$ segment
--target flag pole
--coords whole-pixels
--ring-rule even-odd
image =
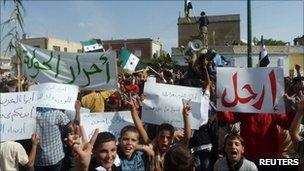
[[[252,37],[251,22],[251,0],[247,0],[247,68],[252,67],[252,39],[251,41]]]

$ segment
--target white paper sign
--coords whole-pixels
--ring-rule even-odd
[[[284,93],[284,81],[283,72],[282,68],[270,68],[266,67],[260,68],[228,68],[217,68],[217,106],[218,110],[223,111],[239,112],[254,113],[285,113],[285,105],[283,97]]]
[[[22,62],[28,78],[36,81],[40,83],[52,82],[78,85],[82,89],[90,90],[111,89],[116,89],[118,84],[117,83],[117,74],[116,57],[116,53],[113,51],[90,53],[71,53],[55,51],[51,51],[44,49],[37,48],[29,45],[21,44],[23,52],[23,60]]]
[[[36,129],[36,105],[38,92],[34,91],[30,92],[8,93],[0,93],[0,100],[1,98],[0,105],[0,141],[16,140],[29,139]]]
[[[142,114],[142,120],[145,122],[159,125],[163,123],[167,123],[171,124],[175,127],[179,128],[183,128],[184,126],[182,112],[183,106],[182,99],[191,99],[191,106],[192,115],[190,116],[191,124],[191,129],[198,129],[202,120],[204,120],[201,115],[201,104],[202,92],[201,88],[197,88],[181,86],[153,83],[146,82],[144,88],[145,100],[143,101]],[[206,114],[206,121],[208,118],[208,114]]]
[[[117,138],[121,137],[120,136],[120,132],[122,128],[128,125],[134,125],[130,111],[119,111],[115,112],[110,112],[90,113],[82,113],[80,116],[80,124],[84,127],[89,138],[91,138],[93,134],[95,129],[98,128],[100,132],[106,132],[104,131],[111,132]]]
[[[44,84],[34,85],[30,87],[30,91],[37,91],[39,92],[38,97],[38,102],[37,107],[46,107],[58,109],[70,110],[74,111],[75,102],[77,98],[78,92],[78,86],[74,85],[63,84],[55,83],[42,83]]]

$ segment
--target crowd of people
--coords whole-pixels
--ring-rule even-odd
[[[304,150],[303,137],[304,93],[303,76],[300,72],[302,66],[296,65],[296,75],[292,77],[285,77],[285,97],[286,112],[281,114],[263,113],[239,113],[218,111],[216,107],[216,65],[213,60],[202,58],[197,66],[191,65],[186,69],[171,67],[167,65],[158,65],[153,71],[146,69],[132,73],[120,73],[118,77],[119,90],[81,91],[75,104],[75,118],[69,118],[63,110],[37,107],[37,132],[33,134],[32,139],[28,140],[0,142],[0,170],[23,170],[27,169],[41,171],[81,170],[132,171],[142,171],[146,170],[161,171],[167,171],[244,170],[285,170],[287,166],[276,165],[271,167],[259,165],[259,158],[300,158],[299,165],[287,167],[293,169],[304,170]],[[203,96],[202,103],[209,105],[208,116],[208,122],[200,126],[199,130],[191,130],[191,123],[189,117],[191,110],[191,106],[188,100],[183,101],[183,110],[182,114],[184,125],[183,131],[179,131],[170,124],[166,123],[159,125],[143,123],[141,119],[141,112],[142,103],[145,98],[143,91],[145,81],[154,80],[160,83],[197,87],[201,87]],[[125,127],[121,130],[120,137],[116,137],[111,133],[96,129],[91,139],[89,140],[82,125],[80,125],[80,107],[88,108],[92,113],[97,112],[117,111],[130,110],[134,124]],[[6,77],[1,79],[0,88],[1,93],[18,91],[18,86],[21,91],[27,91],[29,87],[36,83],[22,77],[20,81],[13,77]]]

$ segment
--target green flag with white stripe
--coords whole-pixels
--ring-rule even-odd
[[[100,39],[91,39],[87,41],[80,41],[81,43],[84,48],[84,52],[103,52],[103,47]]]
[[[120,55],[119,55],[122,62],[121,63],[121,67],[126,70],[134,72],[137,65],[138,64],[140,59],[133,54],[129,52],[126,48],[124,48],[120,50]]]

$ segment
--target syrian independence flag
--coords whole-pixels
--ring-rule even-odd
[[[190,0],[185,0],[184,8],[185,18],[189,18],[190,9],[194,9],[193,8],[192,4]]]
[[[87,41],[81,41],[81,43],[84,48],[84,52],[103,52],[103,47],[100,39],[91,39]]]
[[[261,36],[261,44],[259,56],[259,67],[266,67],[268,66],[270,62],[269,60],[267,51],[264,44],[263,36]]]
[[[124,48],[120,50],[120,56],[119,54],[121,61],[121,65],[120,65],[123,69],[134,72],[136,67],[139,62],[140,59],[133,54],[129,52],[126,48]]]

